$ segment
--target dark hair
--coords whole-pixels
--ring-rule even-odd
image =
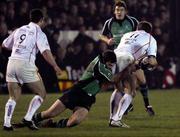
[[[42,19],[43,19],[44,16],[43,15],[42,11],[39,9],[32,9],[30,13],[30,21],[35,22],[33,23],[37,23]]]
[[[117,61],[116,56],[114,52],[115,51],[109,50],[107,50],[101,54],[102,59],[103,63],[109,62],[108,61],[112,63],[116,63]]]
[[[124,7],[127,11],[127,6],[125,2],[123,1],[117,1],[116,3],[115,1],[114,7],[114,11],[116,6],[120,7]]]
[[[152,29],[152,24],[150,22],[146,21],[143,21],[139,22],[139,23],[137,27],[137,30],[143,30],[147,32],[147,33],[151,33]]]

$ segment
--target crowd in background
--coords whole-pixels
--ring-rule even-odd
[[[84,70],[84,69],[92,59],[100,53],[108,49],[107,45],[101,41],[95,41],[90,37],[85,34],[85,30],[101,30],[105,21],[113,15],[113,8],[114,0],[9,0],[3,1],[1,0],[0,5],[0,44],[8,36],[10,32],[19,27],[29,22],[29,11],[33,8],[41,8],[46,16],[45,20],[47,26],[43,30],[46,34],[48,38],[51,49],[55,57],[57,62],[62,69],[66,69],[67,66],[71,66],[75,70]],[[139,21],[144,20],[150,21],[153,25],[153,35],[158,42],[158,56],[157,56],[159,64],[158,68],[153,72],[147,72],[149,82],[149,86],[153,88],[162,88],[164,79],[165,70],[166,70],[172,67],[171,64],[176,61],[176,55],[173,54],[173,50],[169,50],[172,45],[170,38],[169,28],[170,16],[169,6],[168,0],[126,0],[128,8],[128,14],[137,18]],[[38,66],[42,75],[46,79],[44,84],[48,87],[49,83],[51,85],[56,81],[55,74],[51,75],[53,73],[52,68],[45,63],[41,57],[39,57],[37,63]],[[58,43],[59,32],[63,30],[78,30],[79,34],[72,43],[65,47]],[[0,72],[1,84],[5,79],[3,75],[5,75],[6,65],[10,52],[0,48]],[[151,74],[154,73],[154,76]]]

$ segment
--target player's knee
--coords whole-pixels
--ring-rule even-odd
[[[41,92],[40,91],[39,96],[41,96],[41,98],[45,99],[46,97],[46,92]]]
[[[146,79],[144,75],[138,78],[140,85],[142,85],[146,84]]]
[[[17,102],[18,101],[20,97],[18,96],[11,96],[8,98]]]
[[[44,99],[46,98],[46,94],[45,92],[42,96],[43,100]]]
[[[12,101],[18,102],[16,101],[20,98],[16,98],[15,96],[11,96],[10,95],[9,100],[14,100]]]
[[[140,85],[145,85],[146,83],[146,79],[142,79],[139,81]]]

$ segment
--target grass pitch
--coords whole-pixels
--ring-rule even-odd
[[[26,128],[16,129],[12,132],[8,132],[4,131],[0,127],[0,137],[180,137],[180,90],[155,90],[150,92],[150,101],[156,113],[155,117],[149,117],[145,111],[141,95],[138,93],[134,101],[134,111],[129,113],[128,116],[124,117],[123,121],[132,127],[129,129],[116,128],[112,128],[108,127],[109,109],[109,98],[112,92],[104,92],[97,95],[97,99],[96,103],[92,108],[87,119],[80,125],[76,127],[70,128],[61,129],[43,128],[37,131],[32,131]],[[19,122],[24,116],[27,109],[29,103],[33,95],[23,95],[17,103],[13,118],[13,122]],[[41,107],[39,111],[46,109],[61,95],[57,94],[49,94]],[[4,113],[4,107],[8,97],[7,95],[0,95],[0,123],[2,128]],[[68,117],[72,112],[68,111],[55,118],[58,119]]]

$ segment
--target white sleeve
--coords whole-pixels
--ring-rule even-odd
[[[14,35],[16,31],[17,30],[14,31],[4,40],[2,44],[8,49],[12,49],[14,42]]]
[[[50,48],[46,35],[43,33],[38,33],[37,36],[38,34],[37,39],[37,46],[40,52],[42,53],[46,50],[50,50]]]
[[[157,51],[157,44],[156,40],[152,37],[151,38],[150,44],[148,49],[147,54],[149,57],[151,55],[156,57]]]

